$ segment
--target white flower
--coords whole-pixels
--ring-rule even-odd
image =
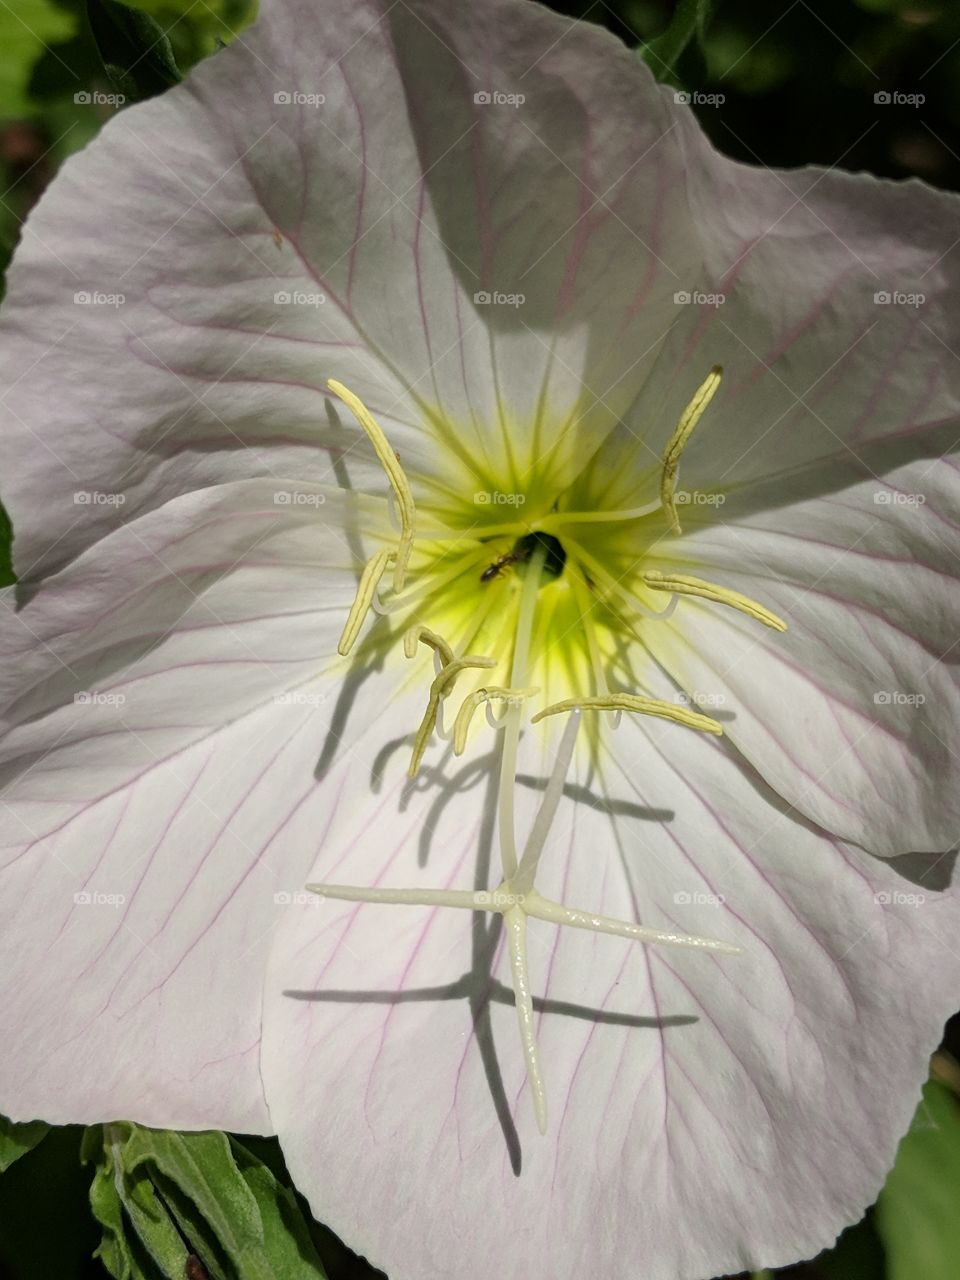
[[[124,111],[62,173],[26,227],[0,320],[7,502],[22,585],[5,599],[2,762],[7,804],[2,857],[5,1038],[0,1110],[16,1117],[274,1132],[315,1213],[397,1280],[476,1274],[688,1278],[792,1261],[823,1246],[875,1196],[918,1095],[928,1055],[957,999],[956,899],[946,886],[957,825],[956,475],[957,380],[953,196],[839,174],[746,169],[713,153],[688,111],[608,35],[511,0],[454,8],[434,0],[365,6],[274,0],[258,27],[161,99]],[[599,917],[725,948],[662,949],[595,932]],[[879,288],[924,295],[924,307],[874,306]],[[124,297],[123,307],[75,307],[77,290]],[[124,499],[78,505],[77,491]]]

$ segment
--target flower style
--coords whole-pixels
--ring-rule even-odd
[[[820,169],[786,173],[737,166],[712,151],[690,113],[610,36],[516,0],[315,5],[272,0],[258,26],[164,97],[123,112],[60,175],[25,227],[0,320],[0,389],[19,586],[6,597],[2,694],[4,1032],[0,1109],[14,1117],[279,1133],[290,1171],[318,1215],[396,1280],[476,1274],[494,1258],[502,1275],[698,1277],[794,1260],[823,1246],[874,1197],[908,1121],[960,977],[950,857],[957,833],[956,506],[956,198]],[[880,292],[924,295],[923,307],[874,304]]]

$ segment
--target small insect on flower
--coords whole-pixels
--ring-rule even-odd
[[[498,557],[483,571],[480,578],[480,582],[488,582],[502,575],[506,569],[523,558],[515,548],[509,552]]]

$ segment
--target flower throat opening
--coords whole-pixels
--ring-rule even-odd
[[[567,553],[559,539],[551,534],[538,531],[519,537],[511,550],[490,563],[481,575],[481,582],[488,582],[498,577],[510,567],[516,567],[522,575],[537,550],[542,551],[542,556],[536,557],[539,561],[540,585],[561,575],[567,559]]]

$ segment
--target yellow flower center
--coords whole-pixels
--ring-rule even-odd
[[[410,772],[414,776],[451,697],[458,702],[452,732],[455,754],[464,752],[477,709],[528,707],[530,723],[573,709],[639,713],[663,717],[702,731],[721,734],[720,723],[683,705],[652,697],[629,667],[630,688],[611,688],[610,671],[624,668],[624,653],[643,641],[643,631],[671,615],[680,596],[693,596],[733,608],[774,629],[785,630],[785,623],[763,606],[737,592],[686,574],[666,574],[650,566],[644,551],[667,532],[680,533],[676,484],[681,454],[720,384],[722,371],[715,367],[692,397],[668,443],[662,459],[658,501],[634,509],[572,510],[566,494],[483,491],[464,498],[414,502],[411,485],[381,428],[360,400],[338,381],[327,384],[352,410],[380,459],[391,485],[399,528],[394,542],[377,550],[367,562],[338,647],[343,656],[352,652],[370,610],[396,618],[408,659],[416,655],[421,642],[434,651],[435,675],[428,691],[425,713],[415,736]],[[496,518],[505,507],[513,513],[509,520]],[[389,590],[382,585],[392,567]]]

